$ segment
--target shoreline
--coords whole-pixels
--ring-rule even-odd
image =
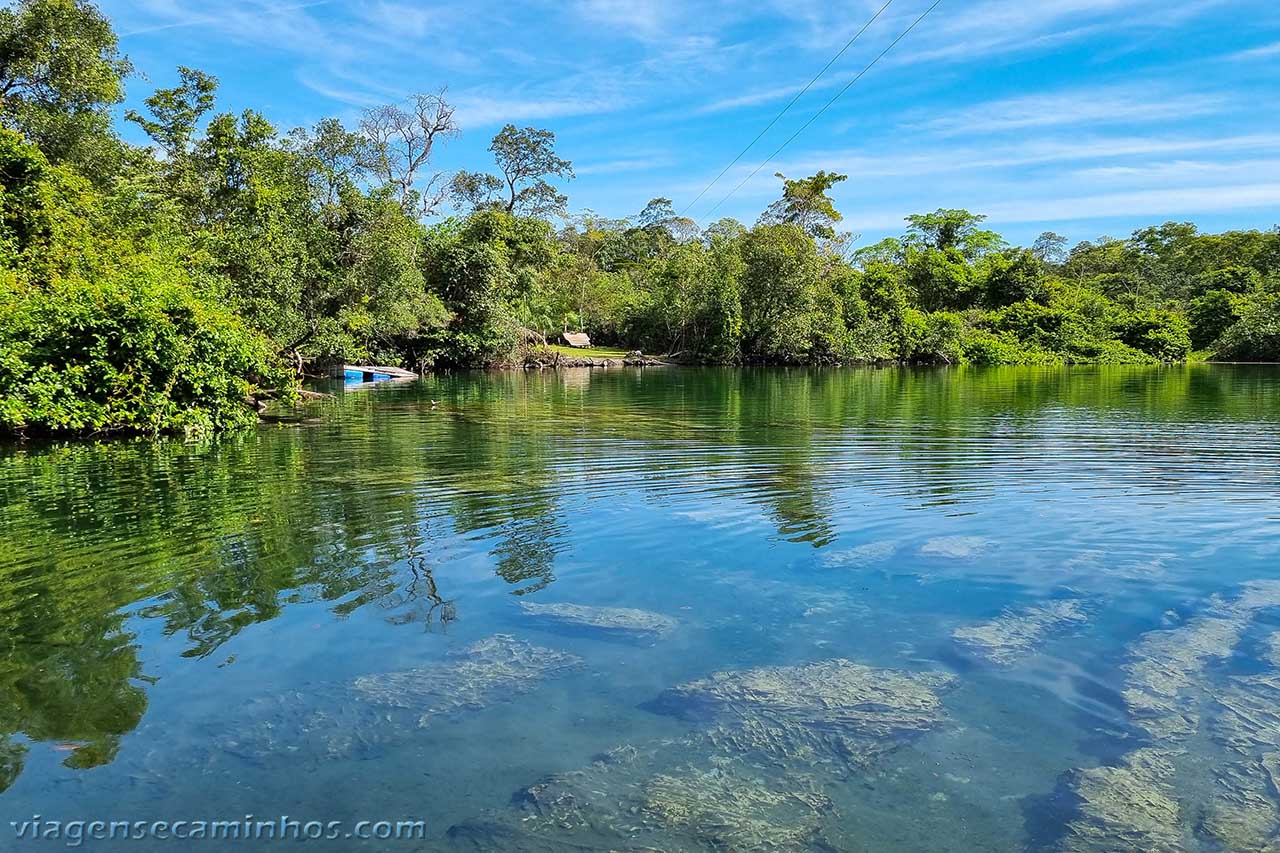
[[[1250,367],[1280,368],[1280,362],[1187,361],[1152,364],[1087,362],[1071,363],[1041,363],[1016,365],[934,364],[905,364],[897,362],[848,362],[821,364],[745,363],[732,364],[691,362],[647,356],[622,358],[567,358],[519,363],[496,364],[485,367],[427,369],[411,379],[406,377],[361,385],[355,392],[407,386],[432,376],[441,376],[453,373],[520,372],[533,373],[561,370],[603,370],[652,367],[730,369],[834,370],[847,368],[932,370],[957,368],[996,369],[1160,368],[1183,368],[1195,366]],[[86,444],[157,439],[191,441],[207,440],[267,427],[296,427],[317,425],[325,421],[321,415],[293,408],[288,414],[268,413],[260,410],[257,422],[242,429],[228,430],[201,435],[133,430],[101,430],[87,433],[38,431],[0,435],[0,452],[56,443]],[[316,403],[334,402],[338,395],[304,388],[299,391],[300,399]]]

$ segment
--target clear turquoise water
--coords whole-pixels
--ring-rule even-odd
[[[1119,764],[1143,746],[1182,753],[1168,789],[1185,849],[1221,849],[1221,838],[1203,830],[1217,806],[1214,772],[1240,757],[1216,737],[1213,697],[1242,675],[1270,672],[1265,642],[1280,625],[1280,609],[1260,605],[1230,641],[1230,654],[1202,660],[1173,701],[1200,709],[1197,732],[1172,743],[1144,722],[1126,695],[1152,632],[1179,630],[1257,581],[1280,577],[1280,368],[1207,367],[956,370],[634,370],[461,374],[345,395],[316,411],[320,421],[203,444],[129,442],[0,449],[0,784],[4,821],[236,819],[425,820],[429,839],[399,844],[344,839],[315,849],[622,849],[624,843],[590,828],[523,839],[519,791],[621,745],[665,749],[663,773],[713,759],[686,737],[704,724],[655,704],[665,689],[712,674],[844,659],[885,671],[954,675],[936,725],[896,740],[865,766],[833,770],[805,755],[755,763],[761,778],[805,773],[831,801],[798,849],[995,851],[1071,847],[1084,814],[1077,770]],[[458,689],[448,655],[495,634],[582,659],[580,668],[493,689],[422,724],[414,707],[387,707],[352,689],[358,677],[427,667],[438,698]],[[560,628],[522,612],[518,601],[638,608],[675,618],[676,628],[657,639]],[[1082,618],[1038,632],[1011,661],[993,661],[953,632],[1063,599],[1078,602]],[[751,849],[705,816],[637,833],[634,849]],[[155,841],[95,842],[92,849],[173,849]],[[619,799],[608,790],[591,808],[607,812]],[[210,840],[193,850],[244,847]]]

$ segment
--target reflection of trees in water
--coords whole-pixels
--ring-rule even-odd
[[[10,737],[5,737],[0,743],[0,793],[8,789],[17,779],[23,769],[27,748],[24,744],[16,742]]]
[[[415,388],[347,398],[334,407],[324,429],[271,431],[200,447],[167,442],[48,447],[0,459],[0,638],[0,788],[17,777],[29,739],[67,745],[72,767],[107,762],[147,706],[135,639],[124,629],[127,614],[160,620],[166,634],[187,638],[186,655],[208,656],[245,627],[274,618],[291,605],[324,602],[340,617],[372,604],[386,609],[392,622],[445,626],[458,615],[443,576],[442,542],[454,536],[486,540],[498,575],[520,595],[552,584],[572,502],[644,491],[654,501],[738,498],[765,507],[783,537],[821,547],[834,539],[838,488],[849,483],[921,505],[978,500],[1037,453],[1132,450],[1134,430],[1120,448],[1089,432],[1064,433],[1082,419],[1143,424],[1156,435],[1163,426],[1236,421],[1240,435],[1274,438],[1280,391],[1272,372],[1189,367],[992,370],[686,370],[558,374],[491,373],[433,377]],[[1194,476],[1204,486],[1203,458],[1180,458],[1180,443],[1151,440],[1142,460],[1126,459],[1133,477],[1173,490]]]
[[[555,580],[554,561],[559,549],[557,542],[558,531],[543,518],[534,518],[513,520],[503,527],[500,541],[492,553],[498,559],[497,573],[506,582],[518,586],[514,594],[525,595],[545,588]]]
[[[829,490],[819,487],[812,471],[806,466],[799,466],[800,470],[781,471],[774,479],[775,491],[771,503],[772,515],[775,520],[779,534],[789,541],[809,544],[818,549],[836,540],[836,534],[832,522],[831,496]]]
[[[120,738],[139,724],[147,704],[146,693],[138,683],[142,676],[133,637],[122,630],[123,617],[113,612],[96,610],[91,589],[75,599],[54,598],[48,590],[26,589],[30,597],[18,608],[9,602],[0,617],[3,635],[13,640],[0,664],[0,792],[9,786],[20,774],[27,748],[12,737],[19,732],[31,740],[54,742],[65,754],[64,765],[75,768],[88,768],[111,762],[119,748]]]
[[[447,419],[443,445],[466,452],[446,452],[433,473],[450,495],[448,515],[454,530],[460,534],[477,534],[496,540],[490,554],[497,560],[496,573],[523,595],[544,588],[554,580],[554,561],[560,550],[563,533],[560,505],[562,492],[572,487],[560,466],[565,462],[549,439],[555,414],[543,408],[555,402],[528,398],[529,387],[522,374],[489,374],[460,381],[455,377],[443,377],[431,394],[449,399],[466,413]],[[573,385],[559,386],[561,393]]]
[[[422,624],[426,630],[431,630],[438,624],[442,630],[458,618],[455,600],[445,600],[441,595],[432,568],[428,566],[425,556],[415,556],[407,558],[406,567],[410,580],[391,593],[381,598],[379,606],[396,612],[386,618],[389,623],[399,625],[415,623]]]
[[[69,746],[68,766],[87,767],[112,760],[120,737],[139,723],[147,702],[134,639],[122,629],[127,613],[162,622],[166,635],[187,637],[184,657],[207,657],[249,625],[274,619],[291,605],[328,601],[339,618],[372,603],[387,610],[390,623],[445,627],[458,617],[457,605],[441,585],[439,559],[431,559],[442,534],[478,533],[493,540],[498,574],[525,589],[550,583],[559,536],[555,475],[540,433],[496,433],[486,421],[443,420],[429,442],[416,427],[383,429],[374,413],[339,411],[336,419],[353,421],[337,436],[316,431],[273,431],[198,448],[178,443],[84,445],[16,453],[0,460],[0,546],[14,561],[0,571],[0,634],[11,642],[0,650],[0,791],[18,777],[30,739]]]
[[[1204,475],[1197,462],[1186,457],[1186,441],[1197,441],[1194,430],[1170,441],[1169,430],[1205,422],[1232,422],[1266,441],[1280,426],[1280,387],[1271,368],[1227,368],[1199,365],[1179,368],[1132,366],[1069,368],[833,369],[770,369],[708,370],[690,382],[686,371],[646,373],[642,384],[617,376],[596,376],[589,407],[596,425],[636,443],[636,458],[665,443],[684,442],[683,455],[673,463],[668,453],[641,479],[654,499],[712,493],[765,506],[783,536],[822,545],[831,541],[836,489],[850,485],[922,508],[986,500],[996,489],[1057,475],[1080,476],[1079,461],[1094,457],[1100,474],[1129,476],[1135,488],[1174,492]],[[1259,477],[1275,480],[1247,447],[1215,437],[1213,451],[1227,461],[1233,453]],[[635,398],[653,401],[662,417],[636,417]],[[1115,452],[1125,454],[1121,472],[1109,460]],[[1075,455],[1072,465],[1054,467],[1064,455]],[[672,385],[668,401],[661,385]]]
[[[67,766],[90,767],[112,760],[121,737],[139,723],[147,703],[136,643],[123,624],[133,606],[137,617],[160,620],[167,635],[187,636],[186,656],[206,656],[249,625],[273,619],[293,603],[329,601],[338,615],[398,594],[416,595],[423,588],[421,567],[406,569],[406,552],[422,509],[412,487],[366,489],[360,483],[325,485],[319,478],[332,472],[332,461],[315,460],[302,433],[279,432],[194,450],[179,443],[89,445],[15,454],[0,461],[0,549],[13,561],[0,570],[0,634],[10,642],[0,649],[0,789],[17,778],[26,748],[17,735],[68,749]],[[442,596],[435,618],[455,618],[455,608]]]

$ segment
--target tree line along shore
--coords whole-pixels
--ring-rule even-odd
[[[575,175],[550,130],[509,124],[491,139],[492,162],[479,171],[438,172],[432,154],[461,132],[445,89],[366,111],[354,128],[332,118],[284,133],[256,110],[223,111],[214,76],[183,66],[176,87],[155,89],[141,111],[117,112],[134,72],[107,18],[88,0],[21,0],[0,10],[0,412],[0,435],[206,433],[255,423],[262,397],[290,398],[313,366],[334,361],[398,365],[414,370],[556,363],[544,342],[566,329],[589,332],[593,344],[712,364],[1054,364],[1280,360],[1280,228],[1203,234],[1191,223],[1170,222],[1074,245],[1048,231],[1028,247],[1012,246],[966,209],[944,209],[907,217],[902,236],[866,246],[845,230],[829,191],[848,176],[830,172],[779,178],[779,197],[750,225],[726,218],[702,227],[660,197],[623,220],[569,210],[565,189]],[[133,145],[121,137],[122,121],[146,134],[150,144]]]

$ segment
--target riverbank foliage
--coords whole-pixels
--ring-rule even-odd
[[[1202,356],[1238,360],[1280,360],[1280,229],[1202,234],[1190,223],[1169,223],[1074,246],[1049,231],[1029,247],[1011,246],[965,209],[909,216],[902,236],[859,248],[828,193],[847,176],[829,172],[781,179],[781,195],[751,227],[726,218],[702,227],[658,197],[631,219],[568,214],[563,182],[573,179],[572,163],[557,154],[552,131],[508,124],[492,140],[495,172],[436,172],[432,153],[461,132],[444,90],[366,111],[355,128],[333,119],[285,133],[255,110],[227,111],[218,105],[216,78],[181,67],[177,86],[158,89],[124,120],[148,145],[129,144],[113,119],[132,71],[106,18],[87,0],[18,0],[0,17],[0,282],[0,432],[206,431],[253,421],[253,400],[330,361],[377,361],[419,369],[520,363],[522,349],[569,329],[588,331],[597,344],[664,354],[692,362],[830,364],[853,362],[931,364],[1156,363]]]

